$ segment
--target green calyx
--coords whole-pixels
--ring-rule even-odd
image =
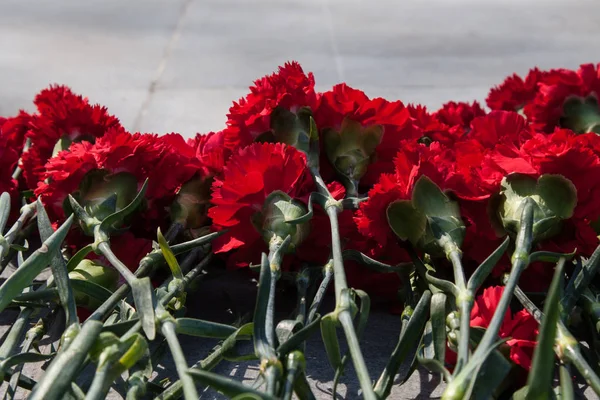
[[[308,236],[310,229],[310,222],[308,221],[297,223],[293,221],[303,216],[307,213],[306,209],[303,204],[293,199],[285,193],[280,191],[275,191],[268,196],[265,201],[261,212],[255,214],[253,218],[253,223],[256,228],[261,234],[266,243],[270,243],[273,237],[284,238],[291,235],[291,241],[289,246],[287,252],[293,252],[298,245]]]
[[[138,189],[138,182],[136,177],[126,172],[111,174],[107,171],[103,170],[94,170],[87,173],[80,185],[79,189],[75,197],[89,215],[101,221],[110,215],[126,207],[136,196]]]
[[[465,233],[465,226],[461,218],[458,202],[452,200],[434,183],[425,176],[421,176],[414,187],[411,200],[401,200],[391,203],[387,209],[387,217],[390,228],[400,239],[410,241],[415,247],[435,256],[447,255],[452,251],[456,251],[462,244]]]
[[[563,114],[560,120],[560,124],[562,127],[570,129],[577,133],[581,133],[594,132],[600,134],[600,106],[597,98],[595,95],[591,95],[585,98],[577,96],[571,97],[566,100],[563,105]]]
[[[501,185],[501,193],[495,208],[497,215],[493,216],[497,224],[505,231],[512,235],[516,235],[519,230],[522,211],[528,198],[532,200],[534,208],[533,227],[533,240],[538,241],[547,239],[559,233],[562,227],[562,222],[572,216],[577,202],[577,192],[573,183],[562,175],[555,175],[545,174],[536,179],[524,175],[514,174],[504,178]]]
[[[189,229],[196,229],[200,228],[208,222],[207,211],[210,205],[211,194],[210,191],[213,179],[209,177],[196,176],[184,184],[183,184],[170,208],[170,213],[172,222],[181,224]]]
[[[366,172],[368,167],[373,161],[375,157],[375,149],[381,143],[384,132],[383,126],[379,125],[364,127],[359,123],[345,118],[341,125],[339,131],[331,128],[323,130],[323,136],[324,146],[327,157],[338,173],[356,184]]]
[[[277,107],[272,111],[270,124],[272,129],[260,135],[256,140],[257,142],[283,143],[294,147],[304,153],[308,153],[310,145],[310,121],[312,113],[309,107],[301,107],[295,112],[281,107]]]

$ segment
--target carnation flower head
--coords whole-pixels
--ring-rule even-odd
[[[460,126],[458,127],[468,128],[472,120],[477,117],[483,116],[486,114],[477,101],[471,103],[450,101],[444,104],[434,115],[434,117],[447,126]]]
[[[32,116],[29,124],[30,128],[26,135],[31,141],[31,147],[22,157],[23,173],[29,187],[35,188],[44,174],[44,166],[48,160],[60,150],[66,150],[71,143],[83,141],[93,142],[110,130],[124,131],[117,118],[109,114],[104,106],[89,104],[87,99],[73,93],[68,87],[55,85],[40,92],[35,98],[34,103],[37,107],[38,113]]]
[[[306,199],[314,188],[312,178],[307,168],[305,155],[294,148],[280,143],[255,143],[241,150],[230,158],[224,169],[222,178],[215,179],[212,190],[212,202],[214,206],[209,211],[209,215],[213,222],[213,230],[227,229],[226,233],[213,242],[213,249],[217,254],[237,250],[229,259],[229,266],[243,266],[260,260],[260,252],[267,250],[267,242],[278,229],[282,229],[292,235],[294,246],[298,245],[305,236],[306,226],[289,226],[285,223],[289,218],[279,212],[282,208],[277,208],[277,204],[288,203],[295,213],[304,206],[299,202]],[[275,233],[279,236],[288,235]]]
[[[493,110],[518,111],[522,110],[525,106],[532,102],[536,95],[538,90],[538,83],[542,80],[544,73],[537,68],[533,68],[524,79],[515,74],[506,78],[503,83],[491,89],[486,100],[487,105]]]
[[[525,107],[525,112],[534,127],[539,130],[549,133],[560,127],[571,129],[577,133],[593,132],[600,133],[600,68],[591,64],[584,64],[576,71],[564,69],[552,70],[544,74],[543,78],[538,85],[538,91],[530,107]]]
[[[401,101],[390,102],[382,98],[369,99],[362,91],[354,89],[345,84],[338,84],[329,91],[321,94],[318,108],[313,114],[323,142],[321,172],[326,181],[334,178],[334,172],[367,189],[373,187],[381,173],[390,173],[394,170],[393,159],[402,140],[420,137],[420,132],[411,125],[410,114]]]
[[[425,106],[410,104],[406,107],[409,112],[413,126],[420,131],[420,136],[417,138],[421,143],[428,144],[432,142],[439,142],[447,146],[451,145],[462,137],[466,130],[461,126],[455,126],[453,127],[445,123],[435,115],[429,112]]]
[[[530,369],[537,336],[539,332],[539,327],[536,319],[524,309],[513,314],[509,308],[506,312],[499,331],[499,337],[508,339],[504,345],[509,347],[510,359],[516,364],[528,370]],[[470,326],[486,329],[489,326],[500,299],[504,290],[503,286],[487,287],[481,295],[476,298],[471,314],[471,319]]]
[[[62,220],[65,216],[63,207],[68,195],[72,194],[82,205],[93,208],[99,207],[111,196],[117,194],[116,209],[124,207],[132,200],[147,178],[148,186],[145,196],[147,205],[143,215],[142,223],[136,224],[144,234],[154,237],[156,225],[164,225],[165,208],[171,203],[179,187],[197,172],[199,166],[186,155],[193,154],[193,149],[185,150],[186,142],[175,134],[159,137],[154,134],[130,134],[114,128],[94,143],[84,142],[72,144],[68,151],[63,151],[49,160],[45,167],[44,181],[40,182],[34,194],[41,197],[47,207],[49,215],[56,220]]]
[[[10,147],[14,148],[20,155],[22,152],[24,147],[26,134],[30,128],[30,123],[32,116],[28,113],[22,110],[16,116],[7,118],[0,118],[0,137],[4,137]]]
[[[302,125],[307,122],[305,118],[301,121],[297,121],[297,113],[305,114],[305,108],[312,110],[317,106],[317,95],[314,89],[315,81],[312,73],[305,74],[298,62],[293,61],[280,66],[277,72],[257,80],[250,88],[250,93],[233,104],[229,111],[224,145],[231,150],[245,146],[257,140],[282,142],[293,145],[304,134]],[[307,115],[311,115],[309,110]]]

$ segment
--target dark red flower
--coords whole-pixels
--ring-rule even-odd
[[[241,150],[232,156],[224,169],[223,177],[215,180],[213,184],[212,207],[208,212],[215,230],[228,229],[227,233],[213,241],[213,250],[217,253],[224,253],[234,250],[238,250],[228,257],[228,266],[245,266],[252,262],[256,263],[260,261],[260,253],[267,250],[267,246],[253,220],[261,211],[268,196],[276,191],[280,191],[295,199],[301,199],[309,195],[313,188],[312,178],[307,168],[305,155],[292,147],[283,144],[255,143]]]
[[[23,150],[25,140],[25,136],[30,127],[30,121],[32,116],[25,111],[21,110],[17,116],[8,118],[0,118],[0,136],[4,137],[7,141],[9,146],[16,150],[20,154]]]
[[[464,128],[468,128],[472,120],[477,117],[484,116],[486,113],[481,107],[479,103],[475,101],[471,104],[464,102],[455,102],[451,101],[443,105],[434,115],[434,117],[444,124],[450,126],[459,126]]]
[[[318,108],[314,112],[315,122],[326,142],[328,138],[325,131],[332,131],[341,136],[343,140],[339,145],[340,149],[326,149],[322,153],[322,169],[321,173],[326,180],[333,180],[333,170],[331,166],[337,162],[331,158],[342,157],[349,157],[348,152],[358,150],[362,152],[366,150],[361,142],[361,137],[369,133],[369,129],[380,127],[382,133],[373,154],[362,154],[369,159],[365,173],[360,178],[360,185],[368,189],[372,187],[377,181],[380,174],[393,172],[394,168],[393,160],[397,150],[403,140],[410,139],[418,139],[421,135],[420,130],[414,127],[411,122],[410,113],[401,101],[388,101],[382,98],[369,99],[362,91],[354,89],[344,84],[338,84],[329,91],[321,94]],[[360,131],[351,137],[358,143],[349,143],[342,129],[355,130],[348,122],[360,124]],[[328,146],[328,142],[323,145]]]
[[[146,226],[145,233],[151,237],[155,237],[156,227],[164,223],[165,210],[170,204],[180,186],[191,178],[198,171],[198,163],[193,161],[194,149],[188,147],[184,140],[175,133],[161,137],[153,134],[130,134],[116,129],[110,131],[93,144],[86,141],[72,144],[68,151],[63,151],[49,160],[45,167],[46,172],[34,193],[44,201],[51,216],[56,219],[64,218],[63,204],[68,194],[72,194],[81,201],[95,204],[113,194],[117,193],[120,206],[126,205],[141,187],[145,179],[149,180],[146,198],[148,205],[142,220],[136,227]]]
[[[584,64],[576,71],[562,69],[552,70],[544,74],[543,78],[538,85],[538,90],[534,99],[530,106],[525,108],[525,113],[535,128],[550,133],[557,127],[563,127],[571,129],[579,133],[594,131],[600,131],[600,106],[599,102],[600,90],[600,68],[591,64]]]
[[[44,165],[54,154],[58,143],[64,141],[62,148],[66,149],[70,143],[84,141],[93,142],[97,138],[101,137],[109,130],[124,131],[120,124],[118,119],[108,113],[106,108],[99,105],[90,105],[87,99],[75,94],[65,86],[53,86],[40,92],[36,97],[34,101],[39,113],[34,115],[29,123],[30,129],[26,135],[32,142],[29,150],[24,154],[22,159],[23,173],[29,187],[35,188],[44,173]]]
[[[260,135],[271,130],[271,115],[275,109],[279,107],[294,113],[302,107],[309,107],[314,110],[317,103],[317,95],[314,89],[315,81],[312,73],[305,74],[298,62],[290,62],[279,68],[278,72],[264,77],[254,82],[255,85],[250,87],[251,93],[234,104],[229,110],[225,140],[225,146],[229,149],[246,146],[251,143]]]
[[[19,201],[17,187],[17,182],[11,177],[19,159],[19,154],[15,148],[10,145],[9,137],[0,136],[0,194],[7,191],[11,196],[12,203],[11,212],[18,212]]]
[[[444,123],[433,114],[429,113],[425,106],[409,104],[407,108],[411,117],[413,126],[417,128],[421,131],[420,141],[424,143],[435,141],[442,143],[445,145],[450,146],[464,135],[465,129],[461,126],[450,126]]]
[[[533,101],[538,91],[538,83],[542,80],[544,73],[536,68],[530,71],[524,80],[519,76],[515,74],[509,77],[500,85],[492,88],[486,100],[487,105],[493,110],[520,111],[526,105]]]
[[[510,359],[516,364],[528,370],[531,368],[531,363],[539,329],[537,321],[525,309],[513,314],[510,309],[507,310],[500,328],[499,333],[499,338],[508,338],[506,344],[510,349]],[[505,288],[500,286],[486,288],[481,295],[476,298],[474,306],[471,312],[471,327],[487,328],[490,323],[504,289]]]

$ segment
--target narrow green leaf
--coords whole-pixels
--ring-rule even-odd
[[[0,196],[0,236],[3,233],[10,214],[11,204],[11,199],[9,193],[3,192]]]
[[[346,260],[350,260],[355,261],[360,263],[369,269],[377,272],[384,273],[388,273],[409,272],[412,267],[412,263],[403,263],[396,266],[389,265],[373,259],[358,250],[349,249],[343,251],[343,258]]]
[[[467,289],[473,293],[476,293],[501,258],[504,254],[510,243],[510,238],[507,236],[503,242],[490,256],[485,259],[475,271],[470,278],[467,284]]]
[[[559,261],[560,258],[565,258],[565,260],[569,260],[573,259],[577,252],[567,253],[560,253],[545,251],[538,251],[530,254],[529,257],[529,263],[538,262],[538,261],[543,262],[555,263]]]
[[[53,358],[57,353],[42,354],[33,352],[27,352],[14,355],[4,360],[0,364],[0,370],[5,371],[9,368],[18,365],[27,363],[31,363],[43,361]]]
[[[493,395],[499,387],[511,370],[513,365],[497,350],[492,352],[481,368],[478,375],[477,380],[473,389],[473,394],[472,398],[475,400],[487,400],[494,397]]]
[[[271,346],[267,338],[266,326],[267,324],[267,311],[272,277],[267,256],[263,252],[261,263],[258,291],[253,321],[254,321],[254,331],[253,338],[256,355],[261,358],[272,359],[276,358],[275,350]]]
[[[56,249],[52,254],[52,258],[50,264],[52,271],[54,281],[58,290],[59,297],[65,311],[67,326],[78,322],[76,306],[73,291],[69,283],[69,277],[66,263],[60,252],[60,249]],[[50,236],[54,233],[51,222],[45,209],[39,198],[36,200],[37,214],[37,220],[38,228],[42,241],[48,240]]]
[[[154,305],[153,292],[151,282],[148,277],[135,279],[130,284],[137,311],[142,323],[143,330],[149,340],[154,340],[156,333],[156,325],[154,315]]]
[[[69,282],[73,289],[79,292],[84,293],[97,300],[101,303],[105,302],[112,294],[112,292],[104,287],[90,281],[86,281],[78,279],[70,279]]]
[[[549,395],[549,390],[552,386],[552,381],[554,374],[555,362],[554,347],[560,313],[559,303],[564,275],[563,273],[564,269],[565,259],[561,258],[557,265],[552,282],[550,286],[544,307],[544,315],[540,327],[540,331],[533,357],[531,370],[528,376],[527,386],[530,386],[527,395],[527,399],[546,399]]]
[[[0,288],[0,312],[4,310],[8,304],[28,286],[30,285],[33,280],[44,268],[48,266],[53,254],[61,245],[73,221],[72,215],[61,226],[58,230],[54,233],[29,257],[25,261],[22,266],[15,271],[4,283]]]
[[[434,277],[429,271],[426,271],[425,277],[428,283],[445,293],[449,294],[457,298],[458,298],[460,294],[458,288],[455,284],[450,281]]]
[[[394,380],[394,378],[401,364],[405,361],[408,354],[411,350],[416,348],[421,339],[428,317],[430,304],[432,295],[430,291],[425,291],[418,303],[411,317],[405,330],[401,334],[397,344],[391,355],[385,368],[375,386],[375,392],[381,398],[385,398],[389,396]]]
[[[109,332],[113,333],[118,336],[123,336],[127,332],[140,321],[137,317],[133,319],[113,324],[103,326],[102,332]]]
[[[235,327],[228,325],[198,319],[188,318],[178,318],[176,321],[176,329],[177,333],[192,336],[210,338],[216,338],[223,339],[228,337],[237,331]]]
[[[68,197],[70,205],[72,209],[73,213],[84,229],[88,235],[94,234],[91,231],[92,226],[98,221],[91,217],[73,196],[69,194]]]
[[[93,251],[93,246],[92,244],[88,244],[82,248],[74,255],[70,258],[67,264],[67,269],[69,272],[73,270],[78,266],[80,262],[84,260],[89,253]]]
[[[183,274],[178,262],[169,245],[161,232],[159,227],[157,231],[158,242],[162,253],[175,279],[183,280],[184,278]]]
[[[144,182],[142,187],[132,202],[122,209],[110,215],[103,220],[100,225],[100,229],[105,232],[108,232],[115,228],[115,226],[122,222],[126,217],[134,212],[140,205],[144,198],[145,193],[147,189],[148,183],[148,178]]]
[[[330,364],[336,372],[342,365],[342,361],[338,338],[336,333],[337,321],[336,317],[333,312],[322,317],[320,325],[321,329],[321,333],[324,345]]]
[[[208,243],[227,232],[227,230],[222,230],[224,231],[214,232],[209,234],[189,241],[171,246],[171,249],[174,254],[177,255],[184,253],[202,245]]]
[[[580,271],[575,275],[571,277],[565,290],[564,296],[561,302],[562,309],[567,313],[570,313],[572,309],[583,292],[587,288],[591,281],[596,275],[598,268],[600,265],[600,245],[595,250],[592,255],[582,266]]]
[[[446,319],[447,311],[446,313],[447,296],[443,293],[436,293],[432,295],[430,308],[432,331],[432,335],[434,350],[434,359],[442,363],[445,361],[446,343]]]
[[[418,357],[418,361],[420,365],[421,365],[431,372],[442,374],[446,382],[452,381],[452,377],[451,373],[447,370],[441,362],[435,359],[430,359]]]
[[[575,400],[575,396],[573,384],[572,376],[569,369],[567,365],[561,364],[559,368],[560,390],[561,400]]]
[[[319,314],[316,314],[314,319],[307,325],[293,334],[289,339],[284,342],[280,344],[276,351],[282,357],[286,354],[298,348],[300,344],[307,340],[312,334],[320,325],[321,317]]]
[[[275,398],[265,393],[260,392],[239,382],[214,373],[197,369],[191,369],[187,372],[196,381],[209,386],[229,397],[232,397],[244,394],[251,394],[256,396],[261,399],[275,399]]]
[[[366,197],[347,197],[342,200],[342,205],[345,211],[346,210],[357,210],[360,206],[361,203],[368,200],[368,198]]]
[[[58,400],[63,398],[64,394],[77,374],[81,371],[81,365],[87,356],[88,352],[94,344],[98,335],[102,328],[102,323],[94,320],[89,320],[83,325],[81,330],[66,349],[62,349],[54,359],[31,393],[29,399],[32,400]]]

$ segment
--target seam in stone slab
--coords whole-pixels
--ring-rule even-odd
[[[179,15],[176,25],[166,46],[153,78],[150,83],[147,94],[135,119],[133,125],[133,131],[135,132],[139,131],[140,126],[143,119],[147,112],[154,93],[156,90],[157,85],[165,70],[173,49],[180,37],[183,29],[185,17],[187,16],[189,7],[194,0],[184,0]]]
[[[329,35],[329,40],[334,59],[339,82],[345,82],[344,74],[344,70],[341,56],[338,49],[337,41],[335,37],[335,31],[333,23],[333,17],[330,9],[328,0],[323,0],[322,4],[323,6],[323,10]]]

